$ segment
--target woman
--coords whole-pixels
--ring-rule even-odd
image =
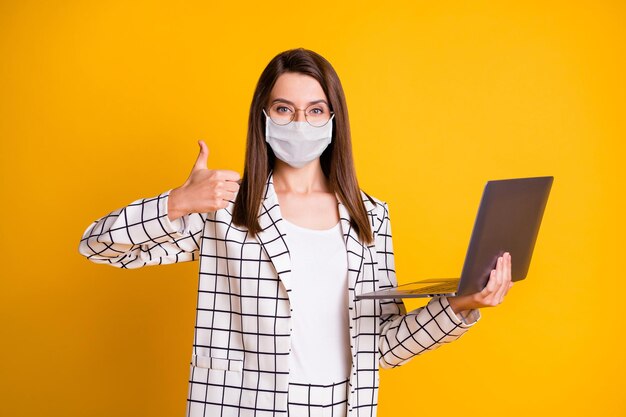
[[[300,48],[279,53],[262,72],[254,94],[249,117],[245,166],[242,180],[235,171],[207,169],[208,147],[200,140],[200,153],[185,184],[151,198],[140,199],[90,224],[80,242],[80,252],[94,262],[125,268],[200,260],[197,314],[191,359],[187,416],[375,416],[380,367],[389,368],[404,364],[414,356],[457,339],[479,319],[479,308],[499,304],[511,286],[509,254],[500,257],[486,288],[480,293],[456,298],[434,297],[426,306],[407,313],[402,300],[355,300],[355,295],[397,285],[388,204],[360,191],[354,170],[348,115],[341,83],[330,63],[314,52]]]

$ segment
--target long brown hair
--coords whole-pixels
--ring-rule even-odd
[[[351,219],[351,225],[357,232],[362,243],[371,244],[373,240],[370,225],[358,184],[354,166],[348,113],[343,89],[337,74],[329,62],[319,54],[303,48],[297,48],[281,52],[271,60],[262,73],[255,88],[249,114],[245,165],[241,185],[236,197],[233,212],[233,223],[238,226],[245,226],[253,236],[261,230],[258,220],[258,212],[263,196],[263,192],[269,172],[274,169],[275,155],[265,140],[265,120],[261,110],[267,105],[271,91],[278,77],[285,72],[301,73],[312,77],[318,81],[329,100],[330,109],[335,113],[332,141],[320,156],[321,166],[333,192],[337,194],[347,209]]]

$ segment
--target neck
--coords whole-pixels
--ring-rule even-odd
[[[328,181],[324,175],[321,167],[319,158],[300,168],[295,168],[277,159],[273,170],[273,180],[274,188],[277,193],[287,193],[308,194],[314,192],[328,192],[330,187]]]

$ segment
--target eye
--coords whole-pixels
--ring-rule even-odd
[[[280,106],[280,105],[275,107],[275,111],[279,113],[290,113],[294,111],[289,107],[285,106]]]
[[[310,108],[308,111],[309,114],[318,115],[324,114],[325,113],[325,109],[322,107],[313,107],[315,108]]]

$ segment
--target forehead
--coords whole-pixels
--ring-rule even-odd
[[[288,72],[280,75],[277,79],[270,94],[270,100],[281,98],[291,101],[298,105],[322,99],[328,100],[319,82],[314,77],[299,73]]]

